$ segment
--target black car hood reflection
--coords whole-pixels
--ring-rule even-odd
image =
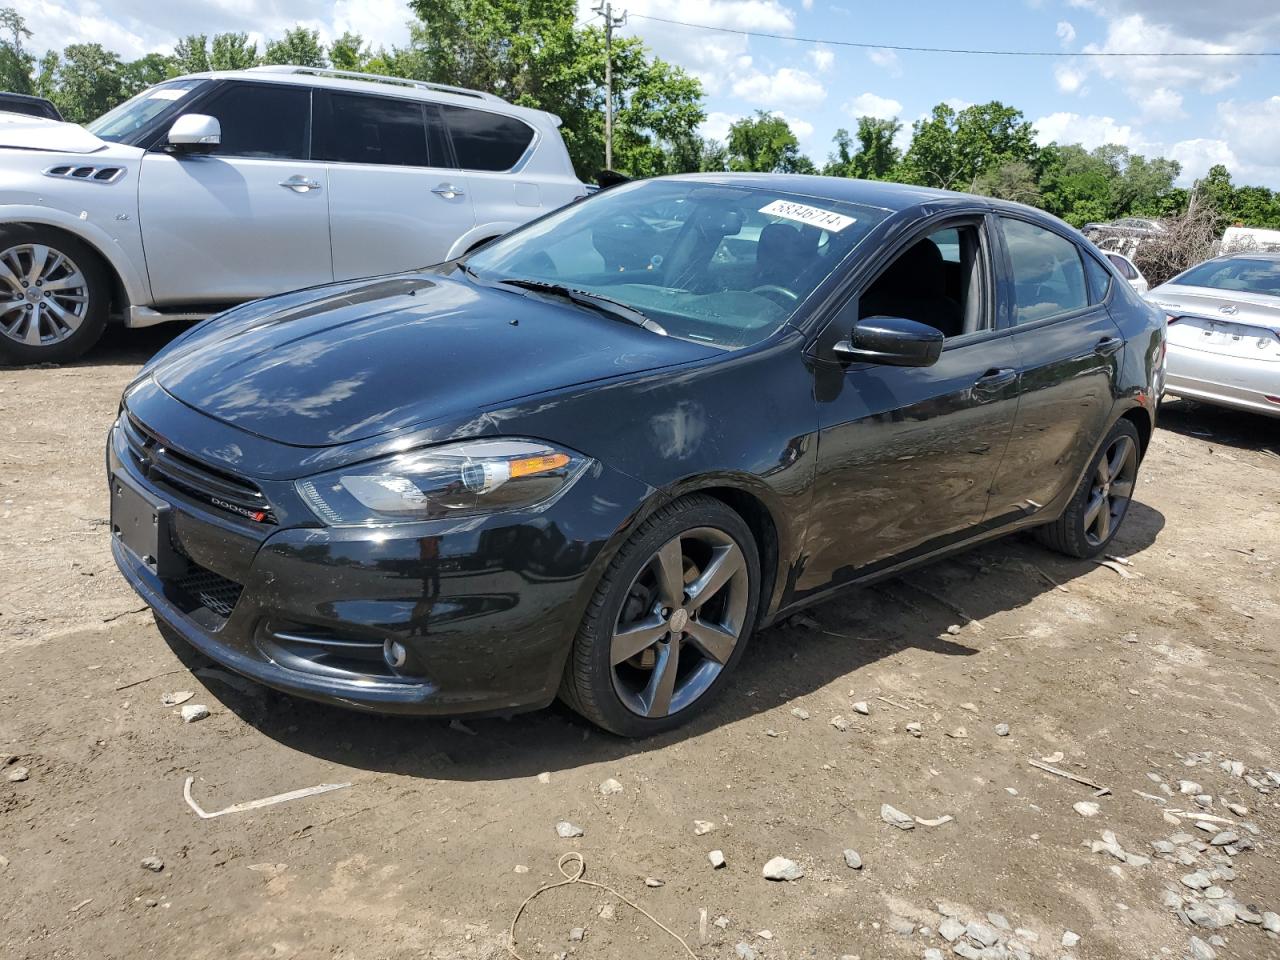
[[[714,348],[659,335],[583,309],[436,275],[403,275],[315,289],[309,298],[287,295],[276,310],[268,302],[252,305],[193,331],[151,367],[152,376],[166,392],[205,414],[268,439],[299,446],[326,446],[364,439],[447,416],[464,415],[493,404],[546,391],[706,358],[719,352]]]

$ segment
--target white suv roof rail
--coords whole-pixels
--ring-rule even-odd
[[[336,69],[288,65],[265,65],[248,68],[254,72],[301,75],[310,75],[386,83],[504,103],[503,99],[491,93],[466,88],[399,77]]]

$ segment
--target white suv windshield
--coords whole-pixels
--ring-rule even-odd
[[[205,82],[201,80],[180,80],[153,86],[104,114],[86,126],[89,131],[103,140],[119,142],[140,130],[148,123],[187,95],[190,91]]]
[[[670,335],[729,348],[741,347],[760,341],[779,328],[888,212],[875,208],[764,189],[699,182],[657,180],[616,187],[564,209],[481,250],[467,259],[467,268],[483,281],[515,280],[566,287],[625,304],[656,322]]]

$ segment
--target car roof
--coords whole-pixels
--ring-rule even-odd
[[[560,119],[550,112],[515,105],[491,93],[422,81],[348,71],[280,65],[265,65],[242,70],[210,71],[188,74],[165,81],[200,79],[225,80],[242,80],[302,85],[311,88],[322,88],[423,100],[494,111],[522,118],[528,121],[560,126]]]
[[[764,173],[703,173],[675,175],[659,178],[665,180],[703,182],[798,194],[811,197],[875,207],[893,212],[899,212],[927,204],[963,201],[999,212],[1015,213],[1023,217],[1065,226],[1063,222],[1042,210],[1019,203],[978,195],[898,183],[816,175]]]
[[[1246,259],[1280,261],[1280,251],[1272,250],[1235,250],[1212,258],[1207,262]]]

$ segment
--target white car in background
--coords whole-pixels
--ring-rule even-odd
[[[398,272],[450,259],[588,192],[575,175],[553,114],[512,105],[488,93],[394,78],[297,67],[261,67],[180,77],[151,88],[85,126],[5,114],[0,128],[0,362],[65,361],[95,344],[109,318],[133,327],[204,316],[248,300],[331,281]]]
[[[1280,253],[1248,253],[1223,256],[1203,262],[1151,291],[1147,298],[1166,312],[1168,321],[1166,390],[1174,395],[1280,418]]]
[[[1149,282],[1129,257],[1117,252],[1104,252],[1104,255],[1116,268],[1120,275],[1126,279],[1136,292],[1145,295],[1149,289]]]

